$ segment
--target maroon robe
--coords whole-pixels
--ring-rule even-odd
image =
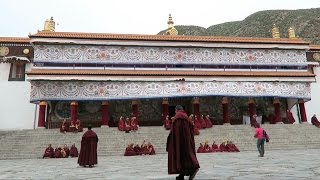
[[[212,152],[212,151],[211,147],[207,144],[205,142],[204,148],[203,146],[203,151],[204,153],[208,153]]]
[[[155,150],[153,146],[154,145],[148,144],[149,155],[155,155]]]
[[[171,128],[171,119],[170,121],[167,117],[164,121],[164,126],[166,130],[170,130]]]
[[[220,144],[219,148],[221,152],[228,152],[228,150],[225,144],[223,143],[221,144]]]
[[[204,151],[204,147],[201,142],[200,145],[197,150],[197,153],[203,153]]]
[[[135,156],[136,154],[132,146],[128,146],[125,151],[124,156]]]
[[[231,143],[230,143],[227,145],[231,152],[239,152],[241,151],[237,148],[235,144]]]
[[[78,150],[73,144],[70,149],[70,151],[69,155],[72,157],[78,157]]]
[[[201,129],[202,128],[200,120],[197,118],[195,118],[194,121],[194,125],[197,129]]]
[[[60,128],[60,132],[68,132],[69,130],[70,123],[66,122],[68,121],[63,121]]]
[[[293,124],[295,121],[295,120],[292,114],[288,109],[286,113],[287,117],[287,120],[289,124]]]
[[[176,114],[172,123],[172,127],[169,135],[167,139],[167,144],[166,149],[168,153],[168,174],[181,174],[186,176],[191,175],[199,168],[200,168],[199,163],[196,156],[194,136],[193,126],[191,121],[183,110],[178,110],[180,111],[176,111]]]
[[[66,157],[68,157],[70,153],[70,151],[68,147],[67,146],[63,146],[65,147],[63,148],[66,154]]]
[[[141,154],[148,155],[149,153],[148,145],[146,144],[142,145],[141,146]]]
[[[135,131],[138,130],[138,122],[136,118],[135,118],[133,119],[132,119],[130,123],[131,127],[131,130]]]
[[[122,118],[120,118],[118,123],[118,127],[119,131],[124,131],[125,128],[125,124]]]
[[[135,153],[137,154],[135,155],[139,155],[143,154],[143,153],[140,146],[137,144],[137,145],[133,147],[135,148],[133,148]]]
[[[78,164],[81,166],[85,166],[87,165],[92,166],[96,164],[97,164],[97,148],[98,138],[97,134],[93,131],[89,129],[88,130],[88,131],[84,133],[82,137],[81,144],[80,153],[78,159]]]
[[[54,152],[54,157],[57,158],[62,158],[62,155],[61,150],[63,150],[59,147],[60,148],[56,148]]]
[[[50,146],[46,148],[44,153],[43,158],[53,158],[54,156],[54,149]]]
[[[127,132],[131,131],[131,125],[130,120],[126,120],[125,123],[124,130]]]
[[[316,116],[313,116],[311,119],[312,124],[319,128],[320,128],[320,123],[317,118]]]
[[[212,150],[212,152],[220,152],[220,150],[217,144],[213,143],[211,148]]]
[[[206,122],[202,116],[199,121],[200,121],[201,127],[203,129],[207,127]]]

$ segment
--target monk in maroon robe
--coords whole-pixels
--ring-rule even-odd
[[[134,147],[134,151],[136,154],[137,155],[142,155],[143,153],[140,146],[138,145],[140,144],[136,144]]]
[[[126,132],[130,132],[131,130],[131,123],[129,118],[127,117],[125,121],[125,124],[124,129]]]
[[[228,151],[231,152],[240,152],[238,148],[237,148],[235,144],[232,143],[232,141],[228,141],[226,146],[227,146]]]
[[[208,142],[206,139],[204,146],[203,147],[203,151],[204,153],[208,153],[212,152],[212,150],[210,146],[209,147]]]
[[[167,144],[166,149],[168,153],[168,174],[180,174],[175,178],[179,180],[184,179],[184,176],[190,176],[189,179],[193,180],[200,167],[196,156],[194,136],[193,126],[192,122],[184,111],[182,106],[177,105],[175,109],[176,114],[173,119],[172,126],[171,130],[167,139]]]
[[[293,124],[295,121],[295,120],[290,110],[287,110],[286,114],[287,116],[287,120],[289,124]]]
[[[214,140],[213,143],[211,147],[213,153],[214,152],[220,152],[220,150],[217,144],[216,145]]]
[[[69,128],[68,125],[69,125],[66,120],[65,118],[62,123],[60,128],[60,132],[66,133],[66,131],[67,133]]]
[[[199,135],[200,133],[199,129],[195,126],[195,120],[193,115],[192,113],[189,117],[189,118],[192,122],[193,127],[194,135]]]
[[[201,128],[204,129],[207,127],[206,122],[203,115],[201,115],[200,120]]]
[[[311,123],[317,127],[320,128],[320,123],[317,118],[315,114],[314,114],[312,118],[311,119]]]
[[[138,122],[136,118],[137,117],[132,117],[130,123],[132,132],[133,131],[139,130],[138,129]]]
[[[169,115],[167,115],[164,121],[164,126],[166,130],[170,130],[171,128],[171,120],[169,119]]]
[[[202,143],[200,143],[200,145],[197,150],[197,153],[203,153],[204,151],[204,147]]]
[[[70,151],[69,147],[68,147],[66,143],[63,148],[64,152],[65,150],[66,156],[67,157],[69,157]]]
[[[54,157],[57,158],[62,158],[62,152],[61,151],[62,149],[59,145],[54,151]]]
[[[82,137],[81,143],[80,154],[78,158],[78,164],[81,166],[85,167],[88,165],[90,166],[88,167],[93,167],[96,163],[97,165],[97,150],[98,138],[97,134],[93,131],[91,125],[88,126],[88,131],[85,132]]]
[[[219,147],[220,151],[223,152],[228,152],[228,150],[226,146],[227,142],[226,144],[226,140],[225,142],[221,143]]]
[[[75,145],[76,144],[73,144],[70,149],[70,154],[69,152],[70,157],[78,157],[78,150]]]
[[[199,118],[195,115],[194,118],[194,125],[195,125],[197,129],[201,129],[202,128],[201,123]]]
[[[140,150],[141,148],[141,154],[145,155],[149,155],[149,151],[148,146],[149,145],[145,144],[145,141],[141,146]]]
[[[129,143],[125,151],[124,156],[135,156],[136,154],[134,150],[133,144],[134,145],[132,142],[130,145]]]
[[[119,119],[118,124],[118,130],[120,131],[124,131],[125,127],[124,117],[123,119],[122,115]]]
[[[75,123],[76,132],[82,132],[82,130],[81,123],[79,119],[77,119]]]
[[[155,155],[155,150],[152,144],[149,142],[148,145],[149,155]]]
[[[51,145],[50,143],[47,148],[46,148],[44,153],[43,158],[53,158],[54,156],[54,150]]]
[[[208,114],[205,118],[206,126],[206,128],[210,128],[214,126],[213,125],[212,123],[209,115]]]

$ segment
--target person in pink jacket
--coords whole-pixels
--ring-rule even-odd
[[[261,128],[259,123],[258,122],[255,126],[255,133],[254,137],[257,138],[257,148],[259,153],[259,157],[263,157],[264,155],[264,144],[265,140],[269,140],[269,137],[268,136],[262,127]]]

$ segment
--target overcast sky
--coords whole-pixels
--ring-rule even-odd
[[[242,20],[249,15],[257,11],[275,9],[295,9],[320,8],[320,0],[161,0],[157,1],[153,0],[0,0],[0,36],[20,36],[25,37],[30,33],[32,34],[43,29],[44,21],[52,16],[58,24],[55,31],[66,32],[90,32],[111,33],[134,34],[155,34],[167,27],[168,13],[172,14],[175,25],[195,25],[204,27],[225,22]]]

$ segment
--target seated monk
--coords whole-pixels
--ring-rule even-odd
[[[63,132],[64,133],[68,132],[69,126],[69,124],[66,120],[65,118],[62,123],[60,128],[60,132]]]
[[[137,155],[142,155],[143,151],[142,153],[141,148],[137,143],[134,147],[134,151],[136,154]]]
[[[228,141],[227,143],[227,147],[229,152],[240,152],[239,149],[235,146],[236,145],[231,142],[233,141]]]
[[[136,152],[134,150],[133,144],[134,145],[132,142],[130,145],[129,143],[125,151],[124,156],[135,156],[136,154]]]
[[[54,157],[57,158],[62,158],[62,154],[61,151],[63,149],[59,146],[55,149],[54,153]]]
[[[130,122],[131,126],[131,130],[134,131],[138,130],[138,122],[136,118],[137,117],[132,117]]]
[[[73,144],[70,149],[69,155],[72,157],[78,157],[78,153],[79,155],[78,150],[75,145],[76,144]]]
[[[290,110],[288,109],[286,113],[287,117],[287,120],[289,124],[291,124],[295,123],[295,120]]]
[[[196,115],[194,117],[194,126],[198,127],[197,128],[197,129],[201,129],[202,127],[200,121]]]
[[[169,115],[167,115],[164,121],[164,126],[166,130],[170,130],[171,128],[172,121],[169,119]]]
[[[317,118],[315,114],[314,114],[312,118],[311,119],[312,124],[319,128],[320,128],[320,123]]]
[[[118,130],[120,131],[124,131],[125,127],[124,117],[123,119],[122,115],[119,119],[118,124]]]
[[[212,123],[209,115],[208,114],[205,118],[206,126],[206,128],[210,128],[214,126],[213,125]]]
[[[152,144],[149,142],[148,145],[149,155],[155,155],[155,150]]]
[[[228,152],[228,150],[226,146],[227,142],[226,140],[225,142],[221,143],[219,147],[221,153],[222,152]]]
[[[77,132],[82,132],[83,130],[81,126],[81,123],[79,119],[77,119],[75,123],[75,127]]]
[[[131,131],[131,123],[129,118],[127,117],[125,121],[125,125],[124,129],[126,132],[127,133]]]
[[[61,151],[62,158],[67,158],[68,157],[65,150],[62,148]]]
[[[204,147],[201,142],[200,145],[197,150],[197,153],[203,153],[204,151]]]
[[[214,140],[213,143],[211,147],[212,152],[220,152],[220,150],[217,144],[216,145]]]
[[[141,154],[142,155],[148,155],[149,153],[148,145],[144,142],[146,141],[144,140],[140,148]]]
[[[200,120],[199,119],[201,126],[201,128],[204,129],[206,128],[206,122],[203,115],[201,115]]]
[[[47,148],[46,148],[44,153],[43,158],[53,158],[54,156],[54,150],[51,145],[50,143]]]
[[[67,157],[69,157],[70,151],[68,146],[67,145],[66,143],[63,148],[64,152],[65,150],[66,156]]]
[[[189,117],[192,122],[193,126],[194,135],[199,135],[200,134],[199,130],[195,125],[195,120],[193,115],[192,113]]]
[[[212,152],[212,150],[210,146],[208,144],[208,140],[206,140],[204,145],[203,148],[203,152],[206,153]]]

